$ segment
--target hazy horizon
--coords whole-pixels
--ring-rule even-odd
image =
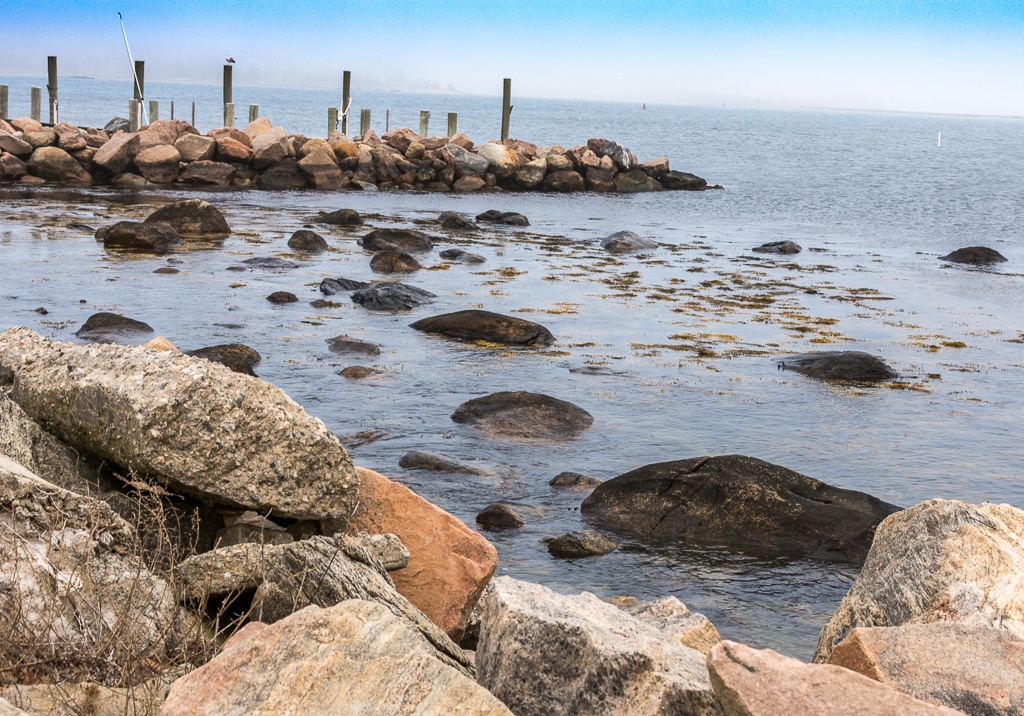
[[[889,2],[827,3],[810,1],[753,3],[584,0],[572,3],[545,3],[540,0],[430,3],[417,0],[396,0],[387,5],[357,0],[342,6],[309,0],[271,1],[254,8],[240,0],[159,0],[142,7],[121,7],[109,1],[9,0],[0,75],[45,76],[46,55],[58,55],[59,74],[130,80],[130,69],[116,12],[122,11],[134,58],[146,60],[146,82],[219,83],[225,54],[235,58],[235,85],[340,88],[343,69],[352,70],[354,87],[362,90],[499,95],[503,76],[512,78],[514,95],[534,98],[778,108],[831,109],[999,116],[1024,116],[1024,89],[1015,69],[1024,65],[1024,6],[1011,2]]]

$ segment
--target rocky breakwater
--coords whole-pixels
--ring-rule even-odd
[[[81,128],[65,122],[51,129],[29,119],[0,121],[0,181],[28,184],[65,183],[83,184],[258,187],[266,189],[414,189],[447,192],[472,192],[484,190],[571,192],[585,191],[630,193],[666,190],[702,190],[709,187],[703,178],[671,169],[667,157],[640,162],[630,150],[616,142],[597,138],[575,147],[539,146],[517,138],[476,144],[464,134],[422,137],[408,128],[394,129],[379,137],[373,130],[353,139],[336,131],[325,139],[293,134],[261,117],[243,129],[219,128],[202,135],[187,122],[158,120],[134,133],[123,130],[123,123],[114,120],[104,128]]]

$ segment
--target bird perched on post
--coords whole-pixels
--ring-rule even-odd
[[[230,55],[226,55],[225,57],[225,61],[230,64],[234,64],[236,62],[235,61]]]

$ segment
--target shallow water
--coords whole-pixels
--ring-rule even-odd
[[[905,506],[934,496],[1024,505],[1022,427],[1024,345],[1021,193],[1020,122],[962,118],[656,108],[670,132],[639,128],[622,138],[642,158],[668,153],[677,168],[694,170],[727,190],[628,196],[511,194],[463,196],[405,193],[204,192],[224,211],[235,233],[223,243],[188,247],[161,258],[113,255],[70,222],[99,225],[148,214],[155,204],[196,193],[0,189],[0,329],[21,324],[65,341],[94,311],[113,310],[147,322],[183,350],[239,340],[265,356],[256,372],[279,386],[342,437],[377,429],[387,437],[350,449],[355,461],[401,481],[467,522],[492,501],[511,503],[527,522],[521,531],[488,534],[502,556],[499,572],[571,592],[648,597],[673,594],[710,617],[725,637],[808,658],[821,628],[857,574],[854,568],[796,560],[763,560],[715,549],[647,549],[628,540],[611,556],[573,561],[550,559],[541,539],[584,526],[577,509],[585,493],[548,487],[548,479],[566,469],[605,479],[647,463],[711,454],[744,453]],[[407,226],[451,208],[470,216],[489,208],[520,211],[532,220],[527,230],[490,226],[475,234],[451,234],[426,226],[437,247],[408,282],[439,294],[430,306],[397,315],[370,312],[337,295],[338,307],[319,310],[309,307],[324,276],[375,279],[355,239],[367,231],[320,227],[332,250],[313,258],[289,254],[286,238],[318,210],[345,206],[373,215],[371,226]],[[561,445],[490,439],[448,417],[462,401],[491,392],[521,389],[543,392],[579,404],[595,416],[595,424],[581,439]],[[549,349],[514,350],[463,344],[417,333],[406,326],[421,317],[471,307],[511,313],[545,324],[558,339]],[[900,381],[878,388],[834,388],[776,368],[776,356],[821,349],[860,349],[880,354],[901,373]],[[492,477],[438,475],[398,468],[399,457],[412,448],[441,452],[488,467]],[[956,247],[981,243],[994,247],[1011,260],[990,271],[954,267],[936,259]],[[659,241],[661,248],[639,256],[611,257],[599,248],[600,237],[627,228]],[[325,340],[341,333],[381,343],[383,353],[374,361],[346,360],[329,352]],[[295,270],[228,272],[247,257],[285,256],[302,264]],[[751,246],[784,237],[805,247],[799,256],[772,258],[750,253]],[[443,262],[435,251],[457,245],[487,257],[480,267]],[[590,116],[592,134],[610,136],[631,108]],[[336,372],[359,361],[382,371],[367,380],[346,380]],[[263,299],[277,289],[297,293],[301,303],[277,306]],[[569,372],[585,364],[608,369],[602,376]],[[182,271],[172,276],[151,273],[168,264]],[[935,126],[943,130],[944,147],[934,147]],[[575,105],[550,103],[568,118]]]

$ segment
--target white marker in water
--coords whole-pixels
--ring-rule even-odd
[[[941,132],[942,131],[938,132],[938,142],[937,146],[940,147],[941,147]]]

